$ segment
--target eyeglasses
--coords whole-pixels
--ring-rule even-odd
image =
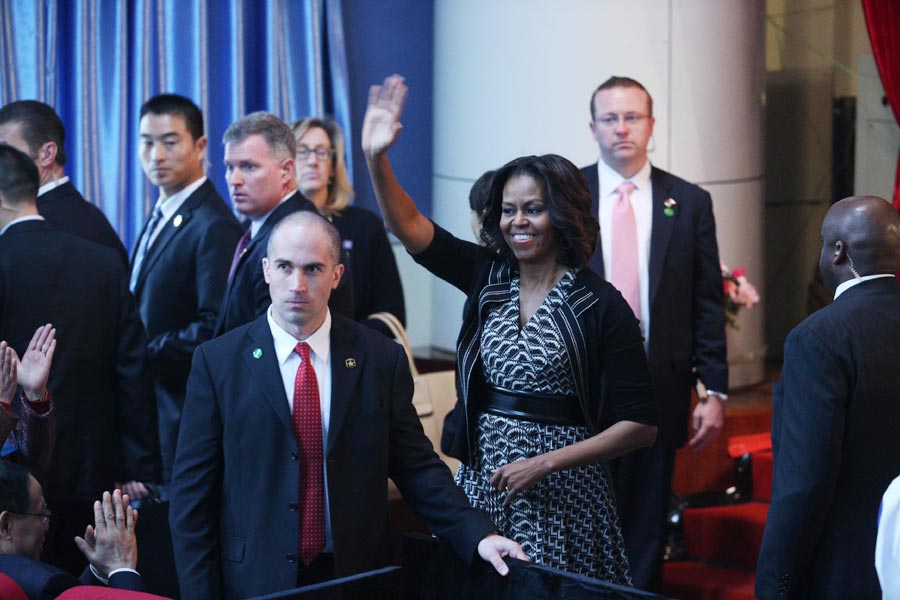
[[[634,126],[641,120],[650,118],[650,116],[636,113],[627,113],[623,115],[607,114],[594,121],[606,127],[615,127],[621,119],[626,124],[630,126]]]
[[[25,516],[34,516],[41,517],[44,523],[49,523],[52,515],[52,510],[46,509],[41,513],[36,513],[24,512],[8,510],[4,511],[10,513]]]
[[[321,160],[330,159],[334,157],[334,151],[326,148],[319,147],[312,149],[300,146],[296,153],[296,157],[301,160],[307,160],[310,154],[315,154],[317,158]]]

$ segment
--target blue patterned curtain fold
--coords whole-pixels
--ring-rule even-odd
[[[12,0],[0,2],[0,104],[21,99],[37,99],[54,106],[66,125],[69,160],[65,171],[89,201],[99,205],[130,248],[157,195],[142,173],[137,154],[139,107],[147,98],[162,92],[180,93],[193,99],[204,112],[208,142],[209,176],[226,199],[221,138],[228,125],[241,115],[260,109],[272,112],[289,122],[305,115],[333,114],[351,136],[349,90],[341,0]]]

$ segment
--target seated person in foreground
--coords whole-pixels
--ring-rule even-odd
[[[0,342],[0,442],[2,446],[0,457],[5,460],[11,460],[36,468],[45,468],[49,465],[54,448],[56,419],[47,385],[54,351],[56,346],[55,330],[50,323],[37,329],[20,361],[14,349],[4,341]],[[19,383],[23,388],[17,412],[13,405]]]
[[[129,497],[117,490],[112,493],[104,492],[102,500],[94,503],[94,526],[87,525],[84,536],[76,538],[75,542],[90,563],[79,579],[53,566],[39,560],[51,516],[44,499],[41,485],[23,466],[0,460],[0,572],[12,578],[24,589],[29,598],[54,598],[65,590],[78,585],[108,585],[112,588],[143,591],[143,584],[135,568],[137,561],[137,548],[134,528],[138,513],[128,505]]]

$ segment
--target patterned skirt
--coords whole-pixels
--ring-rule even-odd
[[[607,472],[604,464],[595,464],[554,472],[527,490],[518,494],[508,506],[503,505],[506,495],[490,486],[491,471],[506,464],[536,456],[587,439],[590,435],[585,427],[547,425],[483,413],[478,418],[474,464],[472,468],[462,465],[456,475],[456,480],[474,506],[489,513],[502,534],[519,543],[533,562],[570,572],[624,585],[632,585],[613,496],[607,481]]]

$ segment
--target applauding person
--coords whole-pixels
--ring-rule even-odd
[[[8,346],[7,341],[0,342],[0,439],[3,443],[0,455],[5,460],[19,460],[38,469],[49,465],[55,441],[55,415],[47,384],[54,351],[56,347],[55,330],[50,323],[37,328],[20,362],[14,349]],[[20,417],[12,405],[16,398],[17,384],[21,385],[23,390],[19,404]]]

